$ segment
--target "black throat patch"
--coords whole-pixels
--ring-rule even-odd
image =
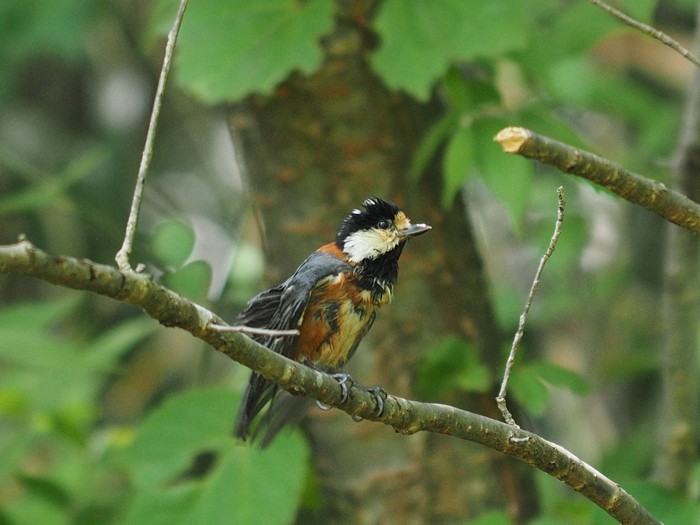
[[[398,278],[398,261],[402,252],[405,243],[401,242],[392,250],[374,259],[365,259],[358,263],[354,268],[354,273],[358,277],[360,287],[365,290],[370,291],[373,300],[378,301],[386,292],[388,288],[391,292]]]

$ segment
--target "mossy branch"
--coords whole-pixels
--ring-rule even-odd
[[[495,140],[500,143],[506,153],[516,154],[551,165],[564,172],[582,177],[611,191],[631,202],[637,204],[671,222],[696,234],[700,234],[700,205],[682,194],[667,187],[661,183],[629,171],[604,158],[536,133],[528,129],[520,127],[509,127],[502,130],[496,135]]]
[[[381,422],[404,434],[426,431],[444,434],[481,444],[536,467],[570,486],[624,524],[656,525],[660,523],[621,487],[563,448],[536,435],[486,417],[445,405],[418,402],[389,395],[382,416],[376,416],[374,394],[352,387],[347,400],[340,407],[341,395],[337,382],[329,376],[277,354],[239,333],[224,333],[211,326],[225,324],[221,318],[207,309],[158,284],[148,275],[71,257],[51,255],[37,248],[25,238],[17,243],[0,247],[0,272],[34,277],[63,287],[89,291],[141,307],[147,314],[165,326],[182,328],[234,360],[248,367],[293,393],[307,395],[326,404],[335,406],[353,416]]]

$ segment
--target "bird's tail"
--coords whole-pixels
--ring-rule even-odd
[[[280,391],[278,386],[257,374],[253,373],[246,389],[234,426],[234,435],[240,439],[258,443],[262,449],[267,447],[282,429],[289,424],[296,424],[300,422],[314,404],[312,399],[301,396],[294,396],[284,391]],[[270,403],[266,411],[262,416],[258,417],[268,403]]]

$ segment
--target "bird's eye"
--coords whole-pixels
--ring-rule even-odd
[[[383,219],[379,221],[378,220],[377,226],[378,228],[383,229],[388,229],[392,226],[392,221],[388,219]]]

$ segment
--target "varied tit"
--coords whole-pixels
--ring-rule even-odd
[[[253,339],[280,354],[326,372],[339,372],[355,351],[359,343],[371,327],[381,305],[391,302],[398,273],[398,261],[407,240],[431,229],[427,224],[412,224],[408,217],[393,203],[377,198],[368,198],[363,203],[364,210],[355,209],[344,219],[334,242],[322,246],[303,261],[293,275],[283,283],[260,293],[251,299],[240,316],[240,323],[249,327],[273,330],[299,330],[297,336],[252,335]],[[253,372],[247,386],[235,424],[234,434],[242,439],[262,437],[262,446],[267,445],[285,424],[303,418],[307,403],[304,398],[280,392],[278,386]],[[267,411],[254,426],[252,421],[269,404]],[[341,387],[345,387],[346,374],[338,374]]]

